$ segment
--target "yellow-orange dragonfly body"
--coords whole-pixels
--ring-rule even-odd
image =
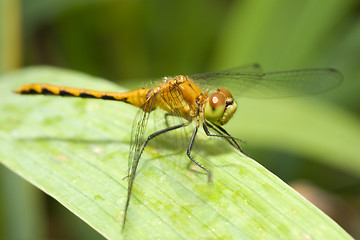
[[[87,98],[93,98],[126,102],[141,109],[141,117],[134,121],[132,138],[129,156],[128,193],[124,213],[123,224],[124,228],[132,190],[138,164],[143,151],[150,140],[161,134],[190,125],[194,121],[195,127],[187,149],[188,158],[207,172],[210,182],[211,176],[211,171],[198,162],[191,156],[191,152],[197,132],[201,124],[207,136],[222,137],[238,150],[242,152],[236,138],[232,137],[222,126],[228,122],[238,108],[232,96],[233,93],[236,97],[255,97],[260,98],[292,96],[315,93],[327,90],[335,86],[341,82],[342,78],[340,73],[333,69],[328,68],[296,70],[264,73],[260,71],[260,67],[256,64],[251,66],[249,71],[240,71],[236,69],[229,71],[197,74],[190,76],[179,75],[173,78],[166,78],[156,87],[152,89],[140,88],[136,90],[123,93],[98,91],[43,84],[33,84],[25,85],[14,92],[21,94],[31,94],[54,95]],[[178,124],[153,133],[144,139],[144,134],[150,113],[157,108],[161,108],[168,114],[180,117],[188,121]],[[217,87],[226,87],[231,90],[232,94],[226,89]],[[215,90],[211,90],[215,86]]]

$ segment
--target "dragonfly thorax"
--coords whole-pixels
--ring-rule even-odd
[[[226,124],[233,115],[235,112],[237,108],[237,106],[231,94],[227,89],[223,88],[218,88],[214,93],[210,95],[205,104],[204,115],[206,120],[215,123],[222,125]]]

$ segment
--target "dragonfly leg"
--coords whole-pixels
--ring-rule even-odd
[[[176,117],[177,115],[176,114],[166,113],[164,115],[165,121],[165,125],[168,127],[170,127],[169,117],[174,116]]]
[[[195,127],[197,128],[195,128],[189,144],[188,147],[187,151],[187,155],[191,161],[192,161],[201,168],[207,172],[208,176],[208,182],[209,182],[213,181],[211,179],[212,177],[211,172],[210,170],[206,168],[198,162],[191,156],[191,152],[196,135],[198,130],[198,126]]]
[[[165,123],[168,128],[170,125],[168,119],[168,117],[173,116],[173,114],[167,113],[165,113]]]
[[[131,191],[132,193],[133,184],[135,177],[137,166],[143,152],[146,146],[150,140],[161,134],[189,125],[190,121],[185,123],[180,124],[161,130],[156,132],[149,135],[143,145],[132,167],[130,176],[127,177],[129,177],[129,181],[127,198],[125,206],[124,213],[123,224],[122,229],[124,231],[127,214],[128,209],[130,201]]]
[[[208,127],[215,131],[220,135],[223,135],[220,131],[210,124],[208,122],[208,125],[206,125],[203,127],[205,132],[207,135],[208,136],[219,136],[215,134],[211,134],[208,129],[207,127]],[[229,145],[230,143],[233,147],[238,148],[229,138],[225,137],[225,140],[229,142]]]
[[[222,127],[215,124],[214,125],[207,123],[204,122],[203,124],[203,128],[207,136],[218,137],[222,137],[226,139],[231,145],[235,147],[242,153],[246,155],[248,155],[247,154],[243,152],[243,151],[239,145],[236,140],[243,141],[239,139],[237,139],[233,137],[224,129]],[[219,134],[213,134],[209,132],[208,126],[212,129],[218,133]]]

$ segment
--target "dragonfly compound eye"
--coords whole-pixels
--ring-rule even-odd
[[[215,93],[211,94],[205,107],[204,113],[206,120],[215,123],[222,125],[226,124],[228,121],[232,116],[236,110],[237,106],[232,97],[229,91],[225,89],[218,89]]]
[[[232,98],[232,94],[226,89],[224,88],[220,88],[216,91],[223,93],[226,98]]]

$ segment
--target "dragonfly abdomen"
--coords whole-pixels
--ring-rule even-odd
[[[14,92],[19,94],[28,95],[57,95],[67,97],[93,98],[98,99],[120,101],[125,102],[131,104],[135,106],[140,107],[145,103],[146,99],[149,89],[141,88],[133,91],[121,93],[90,90],[66,87],[47,84],[29,84],[23,86]]]

